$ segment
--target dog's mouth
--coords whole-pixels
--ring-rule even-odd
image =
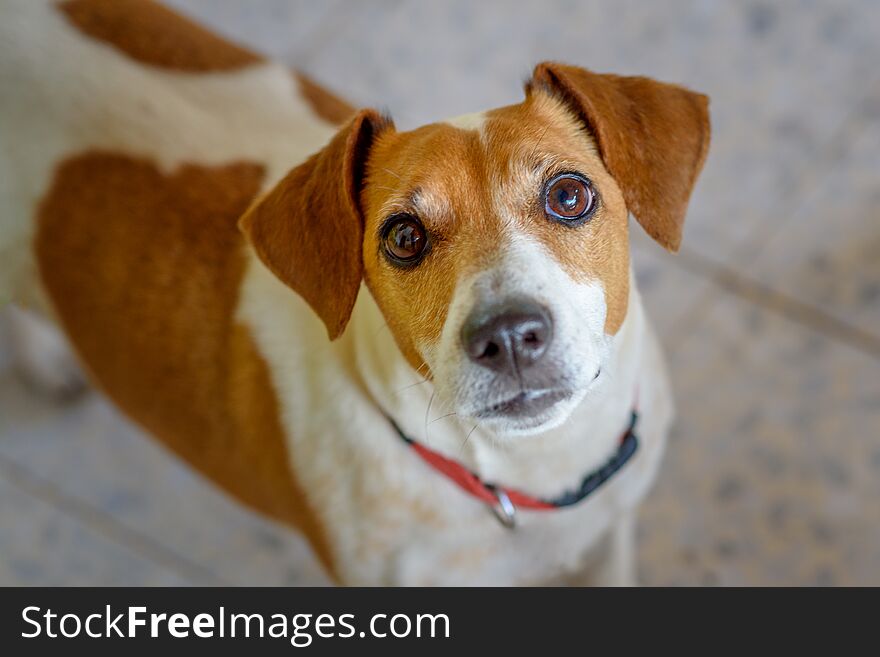
[[[524,390],[512,397],[485,407],[474,415],[479,418],[522,418],[531,417],[542,414],[558,403],[571,397],[571,393],[567,391],[558,389],[546,389],[542,390]]]

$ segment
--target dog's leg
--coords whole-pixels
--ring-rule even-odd
[[[3,310],[13,363],[18,372],[25,382],[44,394],[59,398],[69,398],[83,391],[86,387],[86,380],[67,341],[58,329],[48,321],[33,312],[11,305]]]

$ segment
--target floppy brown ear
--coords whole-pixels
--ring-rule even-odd
[[[239,227],[247,236],[260,259],[276,276],[306,300],[325,324],[330,338],[335,340],[344,330],[357,297],[363,273],[362,250],[364,222],[359,199],[368,152],[376,136],[391,123],[373,110],[363,110],[351,119],[323,149],[292,170],[267,194],[252,205],[239,221]]]
[[[595,137],[603,161],[620,186],[629,210],[652,237],[670,251],[677,251],[681,241],[684,218],[689,197],[707,154],[710,132],[707,96],[673,85],[642,77],[629,77],[594,73],[582,68],[547,62],[537,65],[527,89],[542,88],[562,97],[585,123]]]

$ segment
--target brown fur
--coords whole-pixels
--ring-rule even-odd
[[[356,109],[342,99],[320,86],[305,74],[296,71],[295,75],[300,93],[318,117],[333,125],[341,125],[354,116]]]
[[[217,167],[185,166],[166,176],[150,162],[112,153],[90,152],[71,158],[59,165],[51,187],[40,206],[36,251],[42,279],[61,323],[96,383],[127,413],[181,457],[246,504],[303,530],[329,570],[333,564],[324,534],[290,468],[275,395],[266,366],[246,329],[235,323],[234,316],[244,265],[243,241],[235,223],[259,188],[264,174],[260,165],[244,162]]]
[[[235,70],[264,61],[262,57],[214,34],[179,14],[151,0],[67,0],[58,7],[75,27],[89,36],[112,46],[133,59],[152,66],[188,72],[206,72]]]
[[[324,322],[331,340],[339,337],[348,321],[362,281],[362,262],[363,220],[359,198],[366,155],[375,135],[385,127],[386,121],[373,111],[365,110],[360,113],[321,151],[293,170],[242,217],[240,224],[260,258],[275,275],[304,298]]]
[[[367,223],[363,250],[366,282],[383,314],[390,330],[403,354],[414,368],[418,369],[424,365],[418,346],[434,344],[439,337],[458,277],[480,266],[491,251],[491,243],[468,243],[456,230],[458,217],[466,217],[478,225],[482,216],[479,189],[481,150],[472,135],[447,125],[438,124],[424,127],[408,133],[385,133],[377,142],[369,159],[368,182],[363,197]],[[388,214],[396,212],[410,212],[417,215],[429,231],[434,245],[425,260],[413,269],[401,270],[393,267],[383,258],[378,229]],[[439,201],[448,202],[455,214],[448,214],[438,207],[436,212],[426,212]],[[413,195],[432,199],[415,205]]]
[[[651,236],[669,250],[677,251],[680,245],[685,214],[689,198],[708,151],[710,130],[707,97],[680,87],[645,78],[597,74],[581,68],[554,63],[544,63],[536,66],[530,88],[548,88],[561,95],[579,115],[596,139],[605,164],[622,188],[628,208]]]

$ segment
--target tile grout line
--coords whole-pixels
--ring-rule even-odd
[[[207,585],[227,585],[231,584],[202,566],[180,555],[149,537],[127,527],[111,516],[88,503],[67,494],[48,481],[35,474],[25,467],[0,454],[0,476],[25,493],[55,508],[67,516],[74,518],[104,537],[150,561],[173,571],[196,584]]]
[[[743,276],[728,267],[695,252],[683,250],[680,254],[680,267],[693,274],[703,277],[728,292],[754,303],[764,309],[774,312],[823,334],[827,337],[842,342],[875,358],[880,359],[880,338],[868,332],[847,323],[809,304],[776,290],[765,284]],[[703,296],[707,300],[713,299],[707,294]]]
[[[813,329],[826,333],[822,326],[830,329],[829,337],[841,339],[850,344],[854,344],[849,338],[855,337],[855,347],[863,349],[866,344],[871,355],[876,355],[877,338],[838,319],[808,304],[801,302],[762,283],[745,279],[729,268],[685,247],[679,254],[681,267],[693,274],[705,277],[731,292],[748,288],[753,295],[739,294],[743,297],[772,309],[788,308],[790,314],[785,315],[795,321],[809,325]],[[797,182],[778,199],[776,206],[784,206],[803,189],[816,179],[820,171],[839,161],[864,127],[859,126],[858,119],[865,106],[870,103],[880,88],[879,77],[866,86],[870,90],[843,119],[826,144],[821,167],[816,159],[802,170]],[[688,326],[694,325],[715,303],[710,291],[706,290],[678,316],[672,325],[671,335],[684,336],[688,331]],[[767,233],[758,234],[757,229],[735,245],[731,254],[746,265],[753,264],[765,252],[760,241],[768,242]],[[776,235],[787,221],[783,221],[770,232],[770,238]],[[670,345],[670,353],[677,353],[681,340]],[[796,216],[799,212],[790,212],[788,217]],[[772,302],[766,303],[772,298],[777,305]],[[815,322],[810,322],[809,317],[814,318]]]

